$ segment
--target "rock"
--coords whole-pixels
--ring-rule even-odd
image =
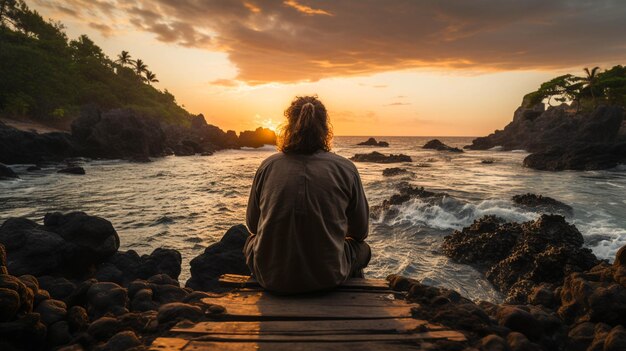
[[[109,339],[120,331],[122,327],[120,321],[114,318],[110,317],[103,317],[96,320],[90,324],[87,330],[87,333],[97,340],[105,340]]]
[[[37,166],[30,166],[26,169],[29,173],[30,172],[40,171],[41,169],[41,167]]]
[[[48,291],[40,289],[35,293],[34,298],[34,306],[35,306],[39,304],[43,301],[51,298],[51,297]]]
[[[182,257],[178,251],[170,249],[157,248],[149,255],[144,255],[140,257],[135,251],[131,250],[124,252],[118,252],[112,256],[99,266],[96,276],[107,277],[112,281],[123,285],[127,285],[131,282],[138,279],[147,279],[150,277],[161,274],[166,274],[173,284],[179,285],[176,280],[180,274],[181,270]]]
[[[374,138],[369,138],[367,141],[358,143],[357,145],[364,146],[369,146],[388,147],[389,145],[389,143],[384,141],[378,141]]]
[[[35,277],[31,275],[23,275],[18,278],[18,279],[34,292],[37,292],[39,289],[39,283],[36,277]]]
[[[59,300],[64,300],[72,294],[76,288],[76,285],[67,279],[63,277],[41,276],[39,278],[39,282],[42,288],[46,290],[52,298]]]
[[[507,335],[506,340],[510,351],[540,351],[543,349],[538,345],[530,342],[522,333],[516,332],[512,332]]]
[[[254,147],[256,148],[261,147],[264,145],[276,145],[276,134],[272,130],[260,127],[253,131],[244,131],[240,132],[238,139],[238,145],[242,147]]]
[[[73,306],[68,310],[66,319],[69,327],[72,333],[74,333],[86,331],[89,324],[89,318],[86,309],[81,306]]]
[[[8,276],[7,259],[6,250],[4,245],[0,243],[0,274],[7,274]]]
[[[94,158],[109,158],[144,157],[157,157],[163,154],[166,136],[157,120],[143,116],[129,109],[114,109],[103,113],[92,108],[88,108],[81,110],[81,116],[73,121],[71,127],[73,140],[77,146],[77,152],[82,155]]]
[[[566,216],[573,216],[573,208],[570,206],[550,197],[546,197],[529,193],[521,195],[515,195],[511,198],[513,202],[523,208],[532,210],[536,212],[555,214],[560,214]]]
[[[149,277],[147,280],[148,283],[159,285],[173,285],[178,287],[180,283],[176,280],[171,278],[169,275],[165,274],[156,274],[156,275]]]
[[[153,294],[152,290],[148,289],[142,289],[135,293],[131,303],[131,310],[136,311],[143,312],[153,310],[155,311],[158,310],[159,305],[153,301]]]
[[[59,161],[74,155],[75,151],[69,134],[56,132],[40,134],[33,132],[19,130],[2,123],[0,123],[0,157],[0,162],[7,164],[20,164],[29,163],[33,164],[42,161]]]
[[[19,298],[19,306],[17,312],[20,313],[24,312],[27,313],[33,312],[32,311],[34,299],[34,295],[33,291],[29,288],[17,278],[11,275],[4,274],[0,274],[0,289],[6,289],[11,290],[16,292]],[[5,297],[8,304],[15,300],[11,293],[5,291]],[[9,314],[12,309],[13,308],[9,306],[5,312]]]
[[[492,333],[491,335],[486,336],[480,340],[481,350],[486,351],[506,351],[508,350],[506,341],[501,337]]]
[[[99,282],[92,285],[89,289],[87,294],[88,302],[88,311],[90,316],[97,318],[107,313],[110,313],[114,315],[120,315],[129,311],[126,308],[128,303],[127,290],[116,284],[109,282]]]
[[[389,199],[383,200],[383,204],[370,207],[370,217],[376,219],[383,215],[385,220],[389,220],[395,217],[398,213],[397,206],[402,204],[412,199],[417,198],[431,206],[438,206],[453,211],[455,207],[461,211],[464,204],[450,197],[444,193],[436,193],[425,190],[424,187],[415,187],[405,184],[404,184],[399,187],[399,193],[392,195]]]
[[[464,150],[455,147],[451,147],[443,143],[439,140],[437,139],[433,139],[425,144],[422,148],[425,149],[431,149],[441,151],[446,151],[451,152],[462,153],[463,151]]]
[[[0,240],[10,252],[8,265],[9,271],[17,275],[29,274],[40,276],[48,274],[81,275],[90,270],[92,266],[116,252],[119,247],[119,237],[109,221],[80,212],[74,212],[65,215],[58,213],[46,214],[43,226],[23,218],[10,218],[0,226]]]
[[[158,285],[154,286],[153,290],[154,294],[154,298],[159,304],[163,304],[173,302],[181,301],[190,293],[182,288],[176,285],[164,284],[166,285]]]
[[[528,298],[528,303],[535,305],[542,305],[547,307],[551,307],[555,305],[556,300],[553,291],[548,288],[547,286],[542,284],[533,288]]]
[[[570,330],[568,334],[568,350],[577,351],[585,351],[594,340],[595,326],[593,323],[588,322],[584,322],[577,325]]]
[[[622,325],[618,325],[613,328],[606,337],[604,345],[604,351],[621,351],[626,350],[626,331]]]
[[[105,345],[102,350],[105,351],[123,351],[131,349],[136,347],[142,345],[141,341],[133,331],[123,331],[114,335]]]
[[[392,168],[387,168],[383,170],[382,175],[386,177],[393,176],[395,176],[408,173],[408,171],[407,170],[403,168],[394,167]]]
[[[475,139],[467,148],[478,150],[486,150],[500,145],[503,150],[523,149],[532,152],[524,161],[524,166],[544,170],[561,170],[566,169],[585,170],[611,168],[618,164],[626,162],[626,142],[619,139],[619,133],[624,117],[624,109],[619,106],[599,106],[594,111],[572,114],[568,105],[550,107],[546,112],[542,103],[535,106],[527,106],[523,105],[515,112],[513,121],[502,130],[498,130],[489,136]]]
[[[44,348],[46,337],[46,327],[39,319],[39,314],[35,313],[27,313],[10,322],[0,323],[0,346],[6,347],[9,350],[40,350]]]
[[[72,337],[70,333],[68,324],[64,321],[59,321],[48,327],[47,332],[47,344],[50,346],[56,346],[68,344],[71,341]]]
[[[485,159],[480,161],[482,162],[480,163],[485,164],[491,164],[495,163],[495,160],[491,159]]]
[[[188,304],[177,302],[169,303],[161,306],[158,311],[158,320],[160,324],[186,319],[194,322],[200,320],[203,316],[203,312],[201,308]]]
[[[361,162],[384,163],[391,163],[408,162],[412,162],[411,157],[403,154],[393,155],[395,154],[386,155],[375,151],[368,154],[357,154],[349,159],[355,162]]]
[[[210,291],[218,287],[218,280],[221,275],[229,273],[247,275],[251,274],[248,267],[247,267],[243,253],[243,247],[247,238],[250,234],[244,225],[237,225],[229,229],[225,234],[220,241],[206,248],[204,253],[191,260],[190,264],[191,278],[187,281],[186,286],[194,290],[206,291]]]
[[[525,303],[533,288],[541,283],[553,283],[560,284],[567,275],[573,272],[580,272],[591,268],[599,262],[589,249],[583,248],[584,239],[575,226],[568,224],[562,216],[554,215],[542,215],[537,220],[523,223],[507,223],[493,216],[487,216],[475,221],[472,225],[445,237],[442,249],[445,255],[461,263],[470,263],[485,271],[486,277],[501,291],[507,293],[507,301]]]
[[[13,320],[16,314],[19,309],[21,304],[19,294],[14,290],[9,289],[5,288],[0,288],[0,322],[5,322]]]
[[[14,179],[19,178],[17,174],[9,167],[1,163],[0,164],[0,180],[5,179]]]
[[[65,303],[61,301],[52,299],[47,300],[43,301],[36,307],[35,311],[41,315],[41,319],[43,323],[49,326],[64,319],[67,314],[67,307]]]
[[[56,173],[61,173],[79,175],[85,175],[86,173],[83,167],[78,166],[75,166],[71,167],[67,167],[60,170]]]
[[[152,285],[148,282],[144,280],[135,280],[128,284],[128,294],[130,298],[133,298],[137,292],[147,289],[147,290],[151,290]]]
[[[542,332],[539,323],[532,315],[532,314],[519,308],[508,306],[504,306],[499,309],[497,315],[498,323],[502,326],[509,328],[510,330],[520,332],[530,339],[537,340],[541,337]]]

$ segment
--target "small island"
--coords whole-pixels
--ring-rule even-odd
[[[385,155],[379,152],[374,151],[367,154],[357,154],[353,156],[350,160],[357,162],[387,163],[413,162],[410,156],[402,154],[396,154]]]
[[[389,145],[389,143],[384,141],[378,141],[374,138],[372,137],[367,140],[363,142],[357,144],[357,145],[362,146],[369,146],[388,147]]]
[[[464,150],[455,147],[451,147],[445,144],[439,140],[437,139],[433,139],[425,144],[422,148],[425,149],[431,149],[441,151],[453,152],[458,153],[462,153],[463,151]]]

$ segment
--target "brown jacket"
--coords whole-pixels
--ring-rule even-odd
[[[357,169],[350,160],[329,152],[320,151],[310,155],[277,153],[264,160],[256,173],[250,194],[247,210],[247,226],[253,235],[248,240],[244,249],[247,263],[255,277],[264,288],[283,293],[293,293],[329,289],[342,283],[350,275],[350,265],[345,240],[346,236],[362,242],[367,237],[369,208]]]

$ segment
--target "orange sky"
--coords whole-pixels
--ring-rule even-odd
[[[134,58],[141,58],[158,77],[157,89],[169,89],[191,113],[203,113],[208,122],[225,129],[244,130],[260,126],[273,127],[283,121],[282,112],[295,95],[317,94],[327,106],[336,135],[395,135],[474,136],[487,134],[506,125],[525,93],[536,89],[541,82],[564,72],[579,73],[584,66],[609,66],[626,58],[626,7],[622,2],[609,0],[588,1],[498,0],[457,1],[451,0],[397,1],[317,1],[115,0],[28,0],[28,4],[44,16],[64,23],[71,38],[86,33],[113,59],[121,50],[128,50]]]

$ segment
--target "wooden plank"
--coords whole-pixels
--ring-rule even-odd
[[[287,305],[315,305],[338,306],[369,306],[373,307],[382,306],[405,306],[409,305],[405,300],[399,299],[393,294],[379,294],[348,292],[338,291],[301,295],[281,296],[259,291],[246,291],[244,292],[235,292],[202,299],[203,303],[220,305],[222,304],[235,303],[253,305],[270,305],[274,304]],[[411,306],[418,306],[416,303]]]
[[[351,278],[338,287],[339,289],[348,288],[353,288],[373,290],[389,290],[389,285],[386,280],[378,279]],[[224,286],[238,287],[242,288],[249,287],[258,287],[259,283],[252,277],[248,276],[228,274],[220,276],[219,283]]]
[[[376,333],[407,333],[416,331],[443,330],[441,326],[429,324],[427,321],[410,318],[403,318],[399,319],[374,319],[352,320],[329,320],[289,321],[220,321],[201,322],[188,326],[179,324],[170,330],[175,333],[208,334],[289,334],[302,335],[325,334],[344,334],[349,333],[353,334]]]
[[[297,342],[219,342],[193,341],[183,351],[211,351],[215,350],[226,351],[317,351],[321,350],[334,351],[392,351],[423,350],[417,343],[405,344],[390,342],[323,342],[317,343]]]
[[[181,351],[189,342],[189,340],[180,338],[172,338],[162,337],[154,340],[150,346],[149,351]]]
[[[209,334],[200,336],[193,339],[193,341],[246,341],[287,342],[347,342],[370,341],[401,341],[405,342],[410,341],[440,340],[461,341],[466,341],[464,335],[458,332],[449,330],[444,330],[440,331],[430,331],[418,333],[402,334],[336,334],[314,335],[293,335],[271,334],[260,334],[256,335],[246,334]]]
[[[390,306],[373,308],[369,306],[337,306],[304,304],[300,305],[294,304],[287,304],[253,305],[241,304],[236,301],[230,302],[223,301],[219,303],[227,310],[224,314],[216,315],[217,318],[231,317],[251,319],[249,318],[260,319],[258,318],[271,319],[287,318],[294,319],[367,319],[390,318],[406,318],[412,316],[411,309],[416,307],[411,305],[399,306]]]

